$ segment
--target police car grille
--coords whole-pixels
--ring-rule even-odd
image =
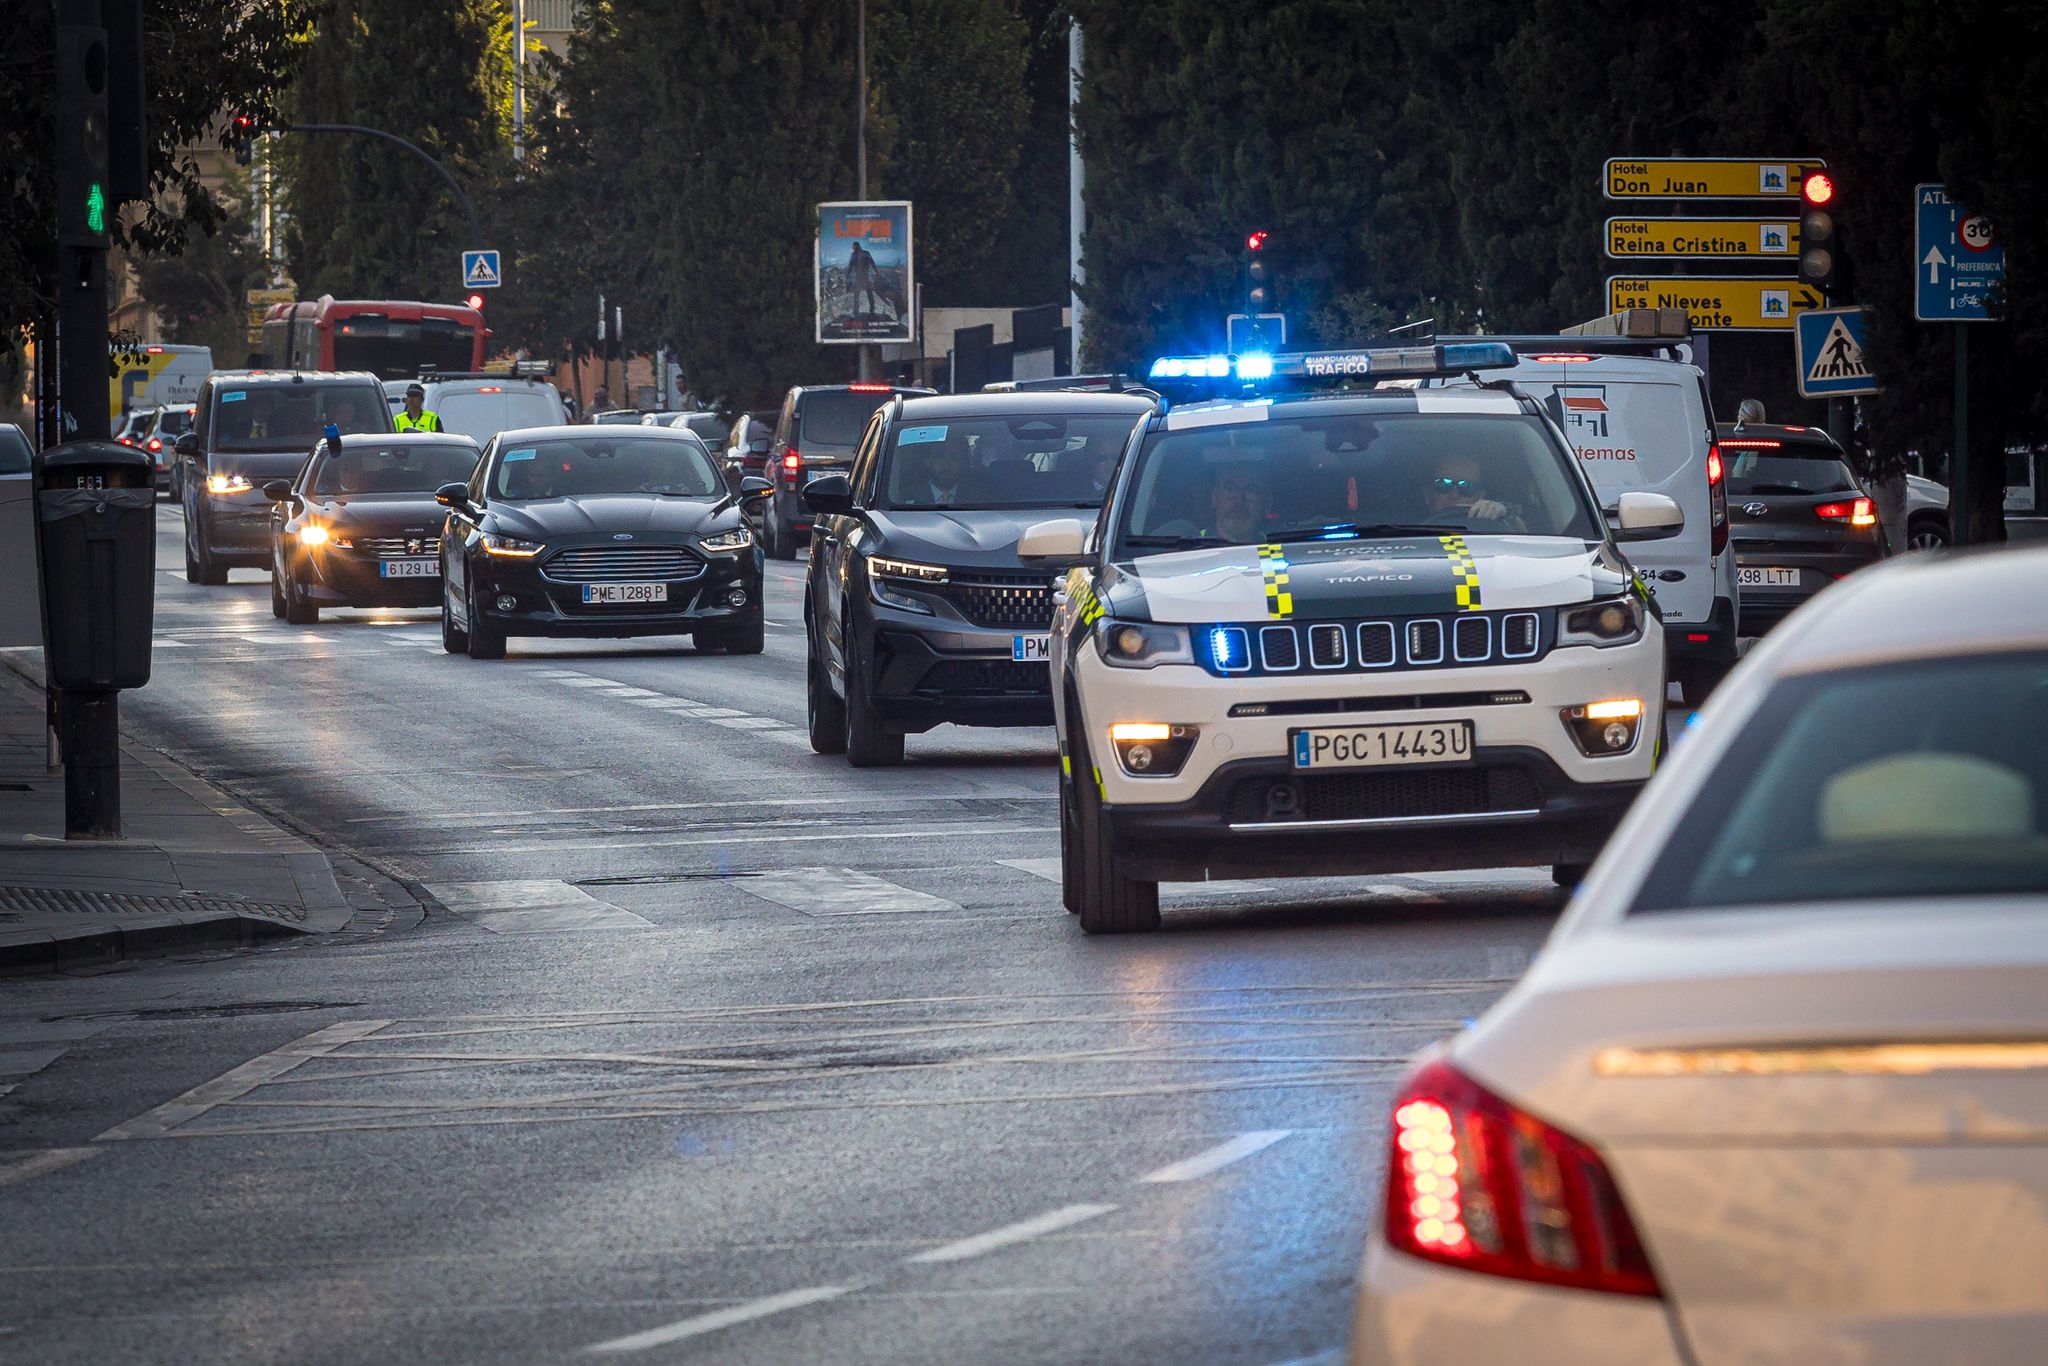
[[[948,585],[947,594],[969,620],[984,626],[1047,630],[1053,616],[1051,591],[1046,576],[980,577],[964,580],[955,577]]]
[[[354,543],[357,552],[384,557],[438,556],[441,543],[438,536],[407,538],[398,537],[358,538]]]
[[[571,583],[596,583],[676,580],[691,578],[703,572],[705,562],[694,551],[681,547],[638,546],[634,547],[578,547],[559,551],[543,563],[542,571],[549,579]]]
[[[1019,662],[1007,660],[956,660],[941,660],[926,672],[917,685],[917,691],[949,693],[1023,693],[1050,696],[1050,671],[1044,662]]]
[[[1310,774],[1295,778],[1245,778],[1232,785],[1227,802],[1227,817],[1232,824],[1379,819],[1390,820],[1529,811],[1541,807],[1541,791],[1525,769],[1513,765],[1494,766],[1353,773]],[[1278,795],[1283,788],[1293,797],[1291,803]]]
[[[1211,673],[1223,676],[1352,673],[1524,662],[1541,656],[1548,644],[1547,612],[1520,611],[1503,613],[1470,613],[1358,622],[1285,623],[1197,630],[1197,655]],[[1215,651],[1226,650],[1221,661]]]

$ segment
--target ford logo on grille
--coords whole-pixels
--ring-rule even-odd
[[[629,541],[633,539],[632,533],[615,533],[611,538],[616,541]]]
[[[1742,511],[1752,517],[1763,517],[1769,512],[1768,504],[1753,501],[1743,505]]]

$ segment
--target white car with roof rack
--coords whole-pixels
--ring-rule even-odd
[[[1101,518],[1034,525],[1018,545],[1025,561],[1066,571],[1049,650],[1061,755],[1063,898],[1089,932],[1147,930],[1159,924],[1157,883],[1222,877],[1362,874],[1546,863],[1570,881],[1590,862],[1652,769],[1662,734],[1666,670],[1648,596],[1616,541],[1670,536],[1684,524],[1679,506],[1657,492],[1622,495],[1611,531],[1567,441],[1538,403],[1504,386],[1422,391],[1414,380],[1512,367],[1508,347],[1481,343],[1275,356],[1164,358],[1150,372],[1155,385],[1224,395],[1217,400],[1160,406],[1134,431]]]

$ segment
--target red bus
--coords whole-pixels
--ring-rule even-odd
[[[272,305],[262,325],[261,355],[266,369],[368,370],[383,379],[416,378],[425,369],[471,373],[483,369],[488,332],[480,312],[467,306],[406,301],[342,301],[324,295],[316,301]]]

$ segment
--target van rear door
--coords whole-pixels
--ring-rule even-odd
[[[1613,511],[1623,491],[1660,492],[1676,500],[1685,515],[1684,529],[1677,537],[1629,544],[1626,554],[1642,573],[1667,621],[1707,622],[1713,609],[1712,504],[1706,471],[1712,430],[1695,368],[1671,362],[1597,359],[1571,362],[1525,362],[1515,370],[1516,386],[1546,406],[1570,440],[1605,510]]]

